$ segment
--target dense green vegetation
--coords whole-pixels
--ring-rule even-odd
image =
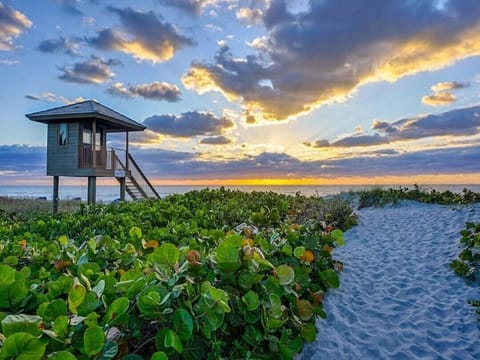
[[[356,223],[350,207],[342,201],[264,193],[245,193],[221,189],[216,191],[202,190],[155,201],[132,202],[105,206],[82,206],[78,212],[54,215],[23,215],[3,213],[0,219],[0,285],[1,359],[39,359],[47,357],[55,360],[84,359],[240,359],[290,359],[301,350],[305,341],[313,341],[316,335],[315,318],[325,316],[322,303],[326,290],[340,286],[338,274],[343,265],[331,257],[332,249],[343,244],[343,230]]]
[[[442,192],[431,189],[429,190],[423,189],[416,184],[412,189],[405,187],[401,187],[397,189],[391,188],[387,189],[379,188],[373,188],[369,190],[361,191],[358,194],[359,198],[358,207],[360,209],[366,207],[377,206],[382,206],[393,203],[394,204],[401,200],[412,200],[426,203],[430,203],[446,205],[465,204],[480,202],[480,194],[467,189],[463,189],[462,193],[458,194],[447,190]]]
[[[460,242],[462,249],[458,256],[458,259],[453,260],[450,264],[451,269],[459,276],[471,281],[478,281],[480,272],[480,223],[475,224],[470,222],[466,224],[466,228],[460,232],[461,237]],[[480,301],[474,300],[468,301],[474,306],[478,308],[477,312],[480,321]]]

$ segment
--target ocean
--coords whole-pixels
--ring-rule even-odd
[[[228,189],[237,190],[248,192],[257,191],[270,191],[282,194],[293,195],[299,192],[304,195],[309,196],[328,196],[350,191],[369,189],[373,187],[372,185],[340,185],[334,186],[318,185],[300,186],[296,185],[280,186],[281,185],[269,186],[263,185],[261,186],[223,186]],[[27,186],[21,185],[0,185],[0,197],[27,198],[45,198],[48,200],[52,200],[52,186],[48,185],[31,185]],[[59,189],[59,196],[61,200],[68,200],[77,199],[86,200],[87,196],[87,185],[61,185]],[[212,189],[218,188],[221,186],[203,186],[199,185],[193,186],[154,186],[158,193],[162,198],[172,194],[182,194],[194,190],[199,190],[207,188]],[[119,186],[105,185],[97,185],[97,201],[107,203],[115,200],[119,198]],[[434,189],[440,191],[448,190],[459,193],[465,188],[467,188],[475,192],[480,192],[480,184],[470,185],[466,185],[420,185],[421,188],[428,189]],[[402,186],[412,187],[411,183],[410,185],[374,185],[386,188],[398,188]]]

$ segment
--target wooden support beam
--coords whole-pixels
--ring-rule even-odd
[[[53,190],[52,213],[55,214],[58,212],[58,208],[59,192],[59,176],[54,176],[53,179]]]
[[[95,204],[96,202],[96,177],[94,176],[89,176],[88,179],[88,199],[87,203],[90,205],[91,204]]]
[[[129,133],[127,129],[126,132],[126,149],[125,153],[126,153],[125,165],[127,172],[129,169]]]
[[[120,187],[120,201],[125,201],[126,183],[126,179],[125,177],[121,177],[120,179],[119,177]]]
[[[92,144],[93,160],[92,162],[93,168],[96,168],[96,120],[94,119],[92,123]]]

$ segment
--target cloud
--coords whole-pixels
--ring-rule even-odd
[[[217,0],[159,0],[160,4],[167,6],[174,7],[189,14],[193,15],[197,15],[201,14],[206,7],[214,5],[217,3]]]
[[[158,100],[164,100],[168,102],[176,102],[180,100],[181,92],[177,86],[164,82],[155,81],[149,84],[141,84],[125,87],[120,81],[110,86],[107,90],[111,95],[120,97],[131,98],[138,96],[145,98],[143,99]]]
[[[401,119],[393,122],[383,121],[376,119],[373,121],[371,129],[377,132],[374,134],[355,134],[341,138],[332,142],[325,139],[318,140],[312,143],[308,142],[304,143],[305,146],[315,148],[336,148],[365,147],[383,145],[401,141],[425,139],[427,138],[447,136],[451,137],[460,136],[469,136],[480,134],[480,106],[474,106],[476,107],[462,108],[438,114],[431,114],[410,118]]]
[[[118,60],[110,59],[106,61],[99,57],[92,55],[90,59],[83,62],[76,63],[71,66],[66,65],[58,69],[63,73],[58,78],[65,81],[82,84],[102,84],[116,75],[111,71],[110,67],[122,64]]]
[[[43,92],[45,93],[37,94],[31,94],[25,95],[25,98],[36,101],[44,101],[50,103],[61,103],[68,104],[80,102],[86,100],[82,97],[78,97],[74,99],[68,99],[62,96],[57,95],[53,93],[47,92]]]
[[[83,16],[83,12],[77,8],[77,4],[78,6],[80,4],[80,0],[56,0],[61,6],[63,10],[67,13],[71,15],[79,16]]]
[[[183,138],[192,137],[200,135],[209,136],[213,136],[222,135],[224,131],[233,128],[234,124],[232,120],[225,117],[220,117],[208,112],[185,112],[178,116],[172,115],[155,115],[146,119],[143,123],[146,126],[152,131],[166,135]]]
[[[345,137],[331,143],[327,140],[318,140],[314,142],[311,146],[315,148],[323,148],[328,147],[333,148],[360,147],[365,147],[379,145],[387,144],[390,142],[389,138],[377,134],[373,135],[356,135]]]
[[[442,91],[443,92],[438,92],[432,95],[424,96],[422,98],[422,102],[424,105],[435,106],[443,106],[450,105],[455,102],[456,102],[456,96],[450,92]]]
[[[0,2],[0,50],[7,51],[11,51],[15,49],[15,47],[13,43],[13,39],[18,37],[26,30],[31,27],[33,23],[27,17],[27,16],[11,7]]]
[[[440,82],[432,86],[431,89],[434,92],[442,92],[450,90],[454,90],[468,87],[471,85],[468,83],[463,83],[455,81],[451,82]]]
[[[233,142],[232,139],[226,137],[222,135],[221,136],[209,137],[201,139],[199,143],[201,144],[216,145],[225,145],[230,144]]]
[[[283,178],[287,176],[307,178],[367,177],[384,176],[406,176],[439,174],[480,173],[480,146],[476,144],[469,146],[399,153],[392,151],[371,152],[363,155],[327,160],[303,161],[284,153],[267,153],[235,159],[216,161],[202,159],[202,154],[161,149],[131,149],[133,155],[144,171],[150,178],[165,179],[221,179],[244,178]],[[46,147],[30,147],[19,145],[8,146],[0,144],[0,173],[17,175],[21,179],[36,178],[45,174],[46,154]]]
[[[242,22],[251,25],[259,25],[263,23],[263,14],[262,10],[255,8],[241,8],[237,10],[236,15],[237,19],[238,19]]]
[[[242,59],[234,56],[225,48],[221,48],[213,64],[194,62],[182,79],[185,86],[201,94],[210,91],[219,91],[230,101],[241,102],[245,110],[262,113],[264,120],[284,120],[309,111],[324,104],[342,100],[362,84],[380,81],[391,81],[423,71],[432,71],[440,69],[462,59],[480,54],[480,17],[477,0],[447,0],[442,8],[432,6],[430,1],[377,1],[373,7],[356,0],[335,0],[311,1],[306,9],[295,14],[289,13],[286,0],[272,0],[262,19],[268,31],[264,44],[265,48],[259,55],[251,55]],[[271,89],[262,85],[262,80],[269,80],[272,85]]]
[[[34,176],[41,176],[45,174],[46,164],[46,147],[19,145],[0,145],[0,172],[7,172],[11,174],[22,174]]]
[[[407,119],[402,119],[391,123],[387,128],[379,130],[389,134],[391,141],[410,140],[441,136],[465,136],[478,134],[480,130],[480,106],[457,109],[442,113],[437,115],[433,114]]]
[[[58,54],[59,53],[64,53],[68,55],[75,56],[79,55],[78,48],[78,40],[68,39],[64,37],[60,37],[59,39],[55,39],[45,40],[41,42],[37,48],[40,51],[46,53]]]
[[[171,59],[177,51],[184,47],[196,45],[192,39],[178,33],[177,29],[171,24],[164,22],[151,11],[147,12],[139,12],[129,7],[124,9],[112,7],[108,7],[109,11],[117,14],[120,18],[122,25],[122,29],[118,30],[112,29],[105,29],[98,32],[96,37],[86,39],[89,44],[103,50],[109,50],[118,51],[132,55],[136,59],[140,61],[145,60],[149,60],[153,62],[164,62]]]
[[[153,150],[147,149],[134,151],[135,158],[142,165],[142,169],[152,178],[175,179],[221,179],[244,178],[284,178],[288,176],[304,178],[369,177],[382,176],[405,176],[443,174],[474,173],[480,172],[480,164],[477,160],[480,156],[480,145],[453,148],[446,148],[411,152],[381,151],[371,152],[346,158],[340,158],[328,160],[303,161],[284,153],[262,153],[256,156],[249,156],[244,158],[219,161],[203,160],[201,154]]]
[[[19,63],[19,61],[18,60],[4,59],[0,59],[0,64],[9,66],[10,65],[15,65]]]

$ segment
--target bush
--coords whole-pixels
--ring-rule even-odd
[[[325,316],[322,303],[326,290],[339,286],[338,272],[343,266],[331,256],[333,247],[343,245],[343,229],[353,224],[351,209],[337,200],[327,201],[319,198],[293,197],[269,193],[244,193],[222,189],[215,191],[204,190],[169,197],[163,200],[123,203],[116,205],[83,207],[76,213],[51,216],[42,215],[26,219],[8,218],[0,222],[0,288],[0,322],[4,338],[0,359],[20,358],[39,359],[47,355],[52,359],[165,359],[169,358],[196,359],[271,359],[275,358],[292,359],[302,348],[304,341],[313,341],[316,335],[315,318]]]

